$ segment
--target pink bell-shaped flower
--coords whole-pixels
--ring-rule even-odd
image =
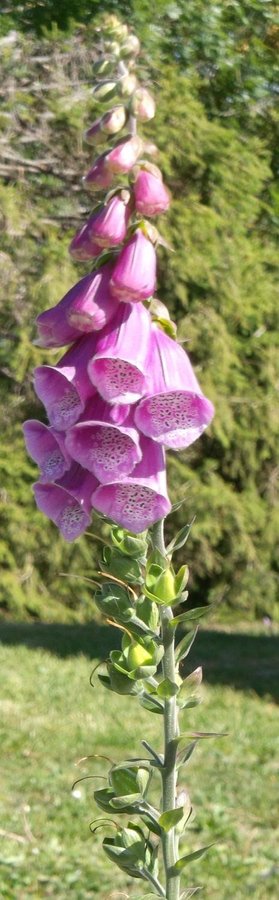
[[[152,332],[150,344],[150,368],[152,373],[147,394],[139,404],[135,412],[135,423],[142,432],[165,446],[174,450],[184,449],[191,445],[202,433],[209,424],[214,414],[213,404],[203,395],[188,357],[182,347],[156,326],[152,326]]]
[[[137,174],[134,184],[135,207],[138,212],[145,216],[152,216],[166,212],[170,204],[170,195],[161,178],[144,168],[141,168]]]
[[[89,222],[85,223],[81,229],[74,235],[69,247],[69,252],[73,259],[80,261],[85,261],[90,260],[99,256],[101,251],[100,246],[95,243],[90,233],[89,227],[90,219]]]
[[[93,191],[106,190],[110,188],[112,184],[113,180],[113,173],[107,168],[106,163],[106,154],[104,153],[96,159],[94,164],[84,178],[83,181],[86,187]]]
[[[149,340],[151,325],[149,313],[142,304],[136,304],[120,303],[113,321],[106,327],[97,340],[95,351],[88,365],[88,373],[92,383],[104,399],[110,403],[128,404],[137,402],[148,390],[148,362]]]
[[[121,251],[114,266],[110,284],[112,293],[124,302],[140,301],[151,297],[156,287],[156,253],[153,245],[149,239],[144,235],[141,229],[137,229],[133,235],[128,241]]]
[[[116,194],[105,204],[94,213],[90,218],[87,224],[88,233],[93,242],[101,248],[112,247],[117,245],[123,241],[127,234],[127,229],[131,207],[129,203],[130,195],[128,191],[123,191],[119,194]]]
[[[132,474],[126,477],[124,481],[114,481],[105,485],[100,485],[92,495],[92,503],[94,508],[124,528],[135,533],[139,533],[151,527],[155,522],[164,517],[170,512],[171,506],[167,491],[164,450],[148,438],[141,438],[142,459],[134,469]]]
[[[26,447],[29,454],[39,467],[41,471],[40,482],[53,482],[62,478],[65,473],[70,467],[72,460],[66,448],[63,434],[37,420],[27,420],[23,425],[23,429]]]
[[[103,483],[123,478],[132,471],[142,457],[139,441],[139,435],[131,420],[130,407],[122,405],[109,405],[97,394],[87,405],[80,421],[71,429],[67,432],[66,439],[67,449],[71,457],[95,475],[98,480]]]
[[[86,402],[94,395],[95,391],[87,372],[87,366],[94,353],[96,342],[96,335],[92,334],[82,338],[62,357],[57,366],[41,365],[34,370],[34,386],[36,394],[44,405],[51,425],[59,431],[63,431],[75,424],[84,410]]]
[[[36,320],[38,332],[37,344],[42,347],[60,347],[77,340],[84,333],[101,330],[111,319],[115,313],[118,306],[117,299],[112,295],[109,284],[113,269],[113,263],[107,263],[92,273],[84,277],[72,288],[66,294],[57,305],[41,313]]]
[[[109,172],[126,174],[133,168],[142,150],[143,144],[142,140],[136,135],[128,138],[125,138],[121,141],[111,150],[106,154],[105,163],[106,168]]]
[[[59,529],[63,537],[67,542],[71,542],[80,536],[90,524],[91,518],[90,514],[92,507],[91,496],[98,484],[93,475],[76,464],[74,464],[59,483],[49,484],[38,482],[33,485],[36,503],[41,512],[51,519]]]

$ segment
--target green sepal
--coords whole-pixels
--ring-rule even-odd
[[[127,812],[127,807],[132,808],[134,804],[138,805],[141,801],[141,795],[138,791],[138,793],[124,795],[122,796],[115,796],[111,801],[111,808],[118,810],[122,810],[124,807]]]
[[[136,604],[136,612],[139,619],[143,621],[151,632],[156,633],[159,623],[159,614],[157,605],[153,602],[146,596],[141,596]]]
[[[174,865],[171,870],[171,873],[174,874],[181,871],[187,864],[201,857],[206,853],[208,849],[214,845],[214,841],[212,843],[204,847],[185,856],[180,858]]]
[[[113,81],[104,81],[99,83],[94,87],[92,92],[95,100],[99,103],[100,102],[106,103],[107,102],[117,95],[117,83]]]
[[[177,698],[177,703],[180,709],[193,708],[197,707],[201,702],[201,698],[191,695],[191,696],[186,699],[187,700],[180,699],[180,697]]]
[[[109,678],[110,682],[110,689],[113,691],[122,695],[138,694],[140,689],[137,682],[134,681],[123,672],[108,661],[107,666],[108,676],[98,675],[98,678],[105,687],[109,687],[107,683],[104,679]]]
[[[119,621],[124,623],[129,621],[134,616],[135,612],[131,602],[131,597],[127,589],[116,583],[108,581],[100,586],[96,592],[95,597],[96,604],[103,615],[112,617]]]
[[[179,690],[179,686],[167,678],[162,681],[159,684],[156,692],[158,696],[164,699],[169,699],[177,694]]]
[[[136,536],[116,525],[112,525],[111,530],[111,538],[114,545],[124,554],[134,558],[135,559],[145,558],[148,548],[146,536],[146,531]]]
[[[168,832],[180,822],[184,815],[184,808],[185,807],[181,806],[165,812],[159,817],[158,823],[163,830],[163,831]]]
[[[148,711],[163,715],[164,713],[164,704],[151,695],[144,692],[139,698],[139,704]]]
[[[114,837],[105,838],[103,842],[103,847],[108,857],[120,867],[124,871],[133,877],[147,879],[148,869],[152,875],[154,851],[151,842],[147,840],[141,829],[126,827]]]
[[[189,622],[201,618],[206,615],[209,611],[209,607],[199,607],[197,608],[188,610],[188,611],[181,614],[173,618],[170,622],[170,627],[175,628],[179,624],[185,622]]]
[[[198,630],[198,626],[195,629],[188,632],[183,638],[176,648],[175,654],[176,662],[178,663],[182,661],[188,654],[191,648],[196,636]]]
[[[109,783],[117,795],[131,794],[138,793],[143,797],[148,787],[148,786],[152,772],[149,765],[143,766],[138,765],[129,766],[125,763],[118,766],[113,766],[110,770],[108,778],[109,778]]]
[[[96,803],[99,808],[108,813],[112,814],[115,809],[114,803],[116,799],[116,796],[113,790],[109,788],[103,788],[94,792],[94,798]],[[132,801],[133,795],[128,795],[126,802],[121,804],[117,808],[119,814],[131,814],[138,813],[138,808],[141,802],[141,799],[140,795],[136,795],[138,799],[136,801]],[[124,801],[124,797],[120,799]]]
[[[101,570],[112,576],[130,584],[143,584],[144,580],[141,573],[141,569],[138,560],[137,560],[125,555],[115,548],[105,547],[103,551],[103,560],[100,564]]]

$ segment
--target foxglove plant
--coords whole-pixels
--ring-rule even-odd
[[[188,761],[199,739],[210,735],[179,730],[179,713],[198,702],[194,692],[201,682],[201,669],[197,669],[183,681],[178,667],[189,651],[195,635],[192,625],[205,611],[186,609],[188,568],[183,564],[177,571],[172,556],[185,544],[190,530],[187,524],[165,548],[164,519],[172,510],[167,487],[165,449],[181,450],[197,440],[213,418],[213,404],[204,396],[184,348],[176,340],[176,330],[165,307],[153,295],[156,285],[158,231],[144,218],[166,212],[171,199],[158,168],[140,155],[153,155],[157,149],[137,134],[137,121],[147,121],[155,115],[155,103],[147,87],[139,84],[134,69],[140,47],[138,39],[113,15],[105,19],[99,57],[94,66],[98,81],[92,94],[99,105],[119,96],[122,103],[101,114],[86,133],[86,139],[95,147],[115,135],[117,141],[96,158],[83,183],[93,192],[109,191],[71,242],[70,253],[76,260],[95,260],[93,271],[79,280],[56,305],[37,316],[38,345],[46,349],[71,345],[57,365],[40,365],[34,370],[34,389],[45,408],[49,423],[27,420],[24,429],[27,450],[41,471],[33,490],[38,508],[53,521],[66,541],[74,541],[89,527],[92,509],[110,521],[110,544],[105,546],[95,601],[103,616],[123,632],[121,648],[111,652],[99,679],[103,687],[120,694],[132,695],[148,712],[162,715],[164,726],[164,750],[160,753],[143,740],[145,756],[111,764],[106,786],[94,792],[95,803],[102,813],[113,815],[116,834],[103,840],[104,851],[127,875],[147,881],[153,896],[174,900],[191,897],[196,888],[181,889],[181,874],[188,862],[203,855],[207,847],[181,854],[178,846],[192,815],[191,803],[179,785],[179,768]],[[151,801],[149,790],[152,775],[161,783],[161,800],[157,809]],[[183,622],[187,632],[176,647],[176,629]],[[130,181],[112,188],[115,176]],[[101,828],[103,816],[94,825]]]

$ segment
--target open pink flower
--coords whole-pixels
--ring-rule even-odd
[[[37,463],[41,471],[40,482],[52,482],[62,478],[62,477],[69,468],[72,462],[65,445],[64,436],[50,427],[36,420],[27,420],[23,425],[24,436],[27,450],[32,459]]]
[[[126,174],[133,168],[142,150],[143,144],[142,140],[137,135],[132,137],[124,138],[111,150],[106,154],[105,161],[105,166],[108,171],[114,173],[121,173]]]
[[[88,376],[87,369],[88,364],[94,353],[96,342],[96,335],[91,334],[80,339],[62,358],[56,367],[45,365],[37,367],[34,371],[34,387],[37,395],[46,408],[50,424],[59,431],[63,431],[75,424],[84,410],[87,400],[94,395],[95,390]]]
[[[90,514],[92,507],[91,496],[98,484],[93,475],[76,464],[75,463],[69,471],[59,483],[49,484],[38,482],[33,485],[36,503],[39,509],[56,524],[65,540],[71,542],[80,536],[90,524]]]
[[[82,420],[67,432],[66,445],[70,456],[95,475],[98,480],[103,483],[117,479],[123,478],[132,471],[141,458],[141,452],[139,444],[139,435],[131,420],[130,407],[122,405],[109,405],[97,394],[87,405],[82,416]]]
[[[66,294],[57,305],[41,313],[36,320],[38,331],[38,344],[42,347],[60,347],[75,341],[84,333],[101,330],[111,319],[115,313],[118,305],[116,298],[111,293],[109,284],[113,269],[113,263],[107,263],[94,272],[84,277],[72,288]]]
[[[127,233],[127,229],[131,208],[129,203],[130,195],[128,191],[124,191],[119,194],[114,195],[109,201],[97,210],[90,218],[87,224],[88,234],[91,240],[101,248],[112,247],[117,245],[125,239]]]
[[[104,153],[96,159],[94,164],[86,175],[83,180],[86,187],[93,191],[106,190],[111,187],[113,180],[113,173],[107,168],[106,163],[106,154]]]
[[[134,187],[135,205],[138,212],[145,216],[152,216],[166,212],[170,204],[170,195],[161,178],[146,169],[142,168],[135,177]]]
[[[141,400],[135,412],[135,423],[142,432],[165,446],[175,450],[187,448],[199,437],[210,422],[214,413],[213,404],[203,395],[188,357],[183,348],[157,327],[153,325],[150,344],[150,366],[152,374],[148,391],[149,396]]]
[[[97,340],[95,351],[88,365],[88,374],[93,384],[106,402],[123,404],[136,403],[148,390],[148,362],[149,340],[151,325],[149,313],[142,304],[136,304],[120,303],[112,323],[108,324]]]
[[[134,469],[132,474],[126,477],[124,481],[114,481],[105,485],[100,485],[94,492],[92,496],[92,503],[94,508],[123,527],[135,533],[140,533],[168,514],[171,510],[171,506],[167,492],[164,451],[160,446],[147,438],[143,437],[141,441],[142,459]]]
[[[145,237],[141,229],[137,229],[136,231],[123,248],[118,257],[113,270],[110,284],[112,293],[124,302],[140,301],[152,296],[156,285],[156,253],[153,245],[149,239]]]

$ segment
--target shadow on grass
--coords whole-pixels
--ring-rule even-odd
[[[229,685],[238,689],[255,691],[259,696],[270,695],[275,701],[279,701],[279,681],[278,674],[279,636],[253,635],[202,630],[198,634],[190,655],[190,664],[184,666],[184,675],[199,665],[203,665],[205,681],[210,684],[220,684]],[[120,635],[115,629],[93,622],[83,625],[32,623],[0,623],[0,642],[6,645],[17,645],[22,644],[32,649],[43,649],[63,658],[83,653],[91,659],[105,659],[111,649],[118,647],[120,643]]]

